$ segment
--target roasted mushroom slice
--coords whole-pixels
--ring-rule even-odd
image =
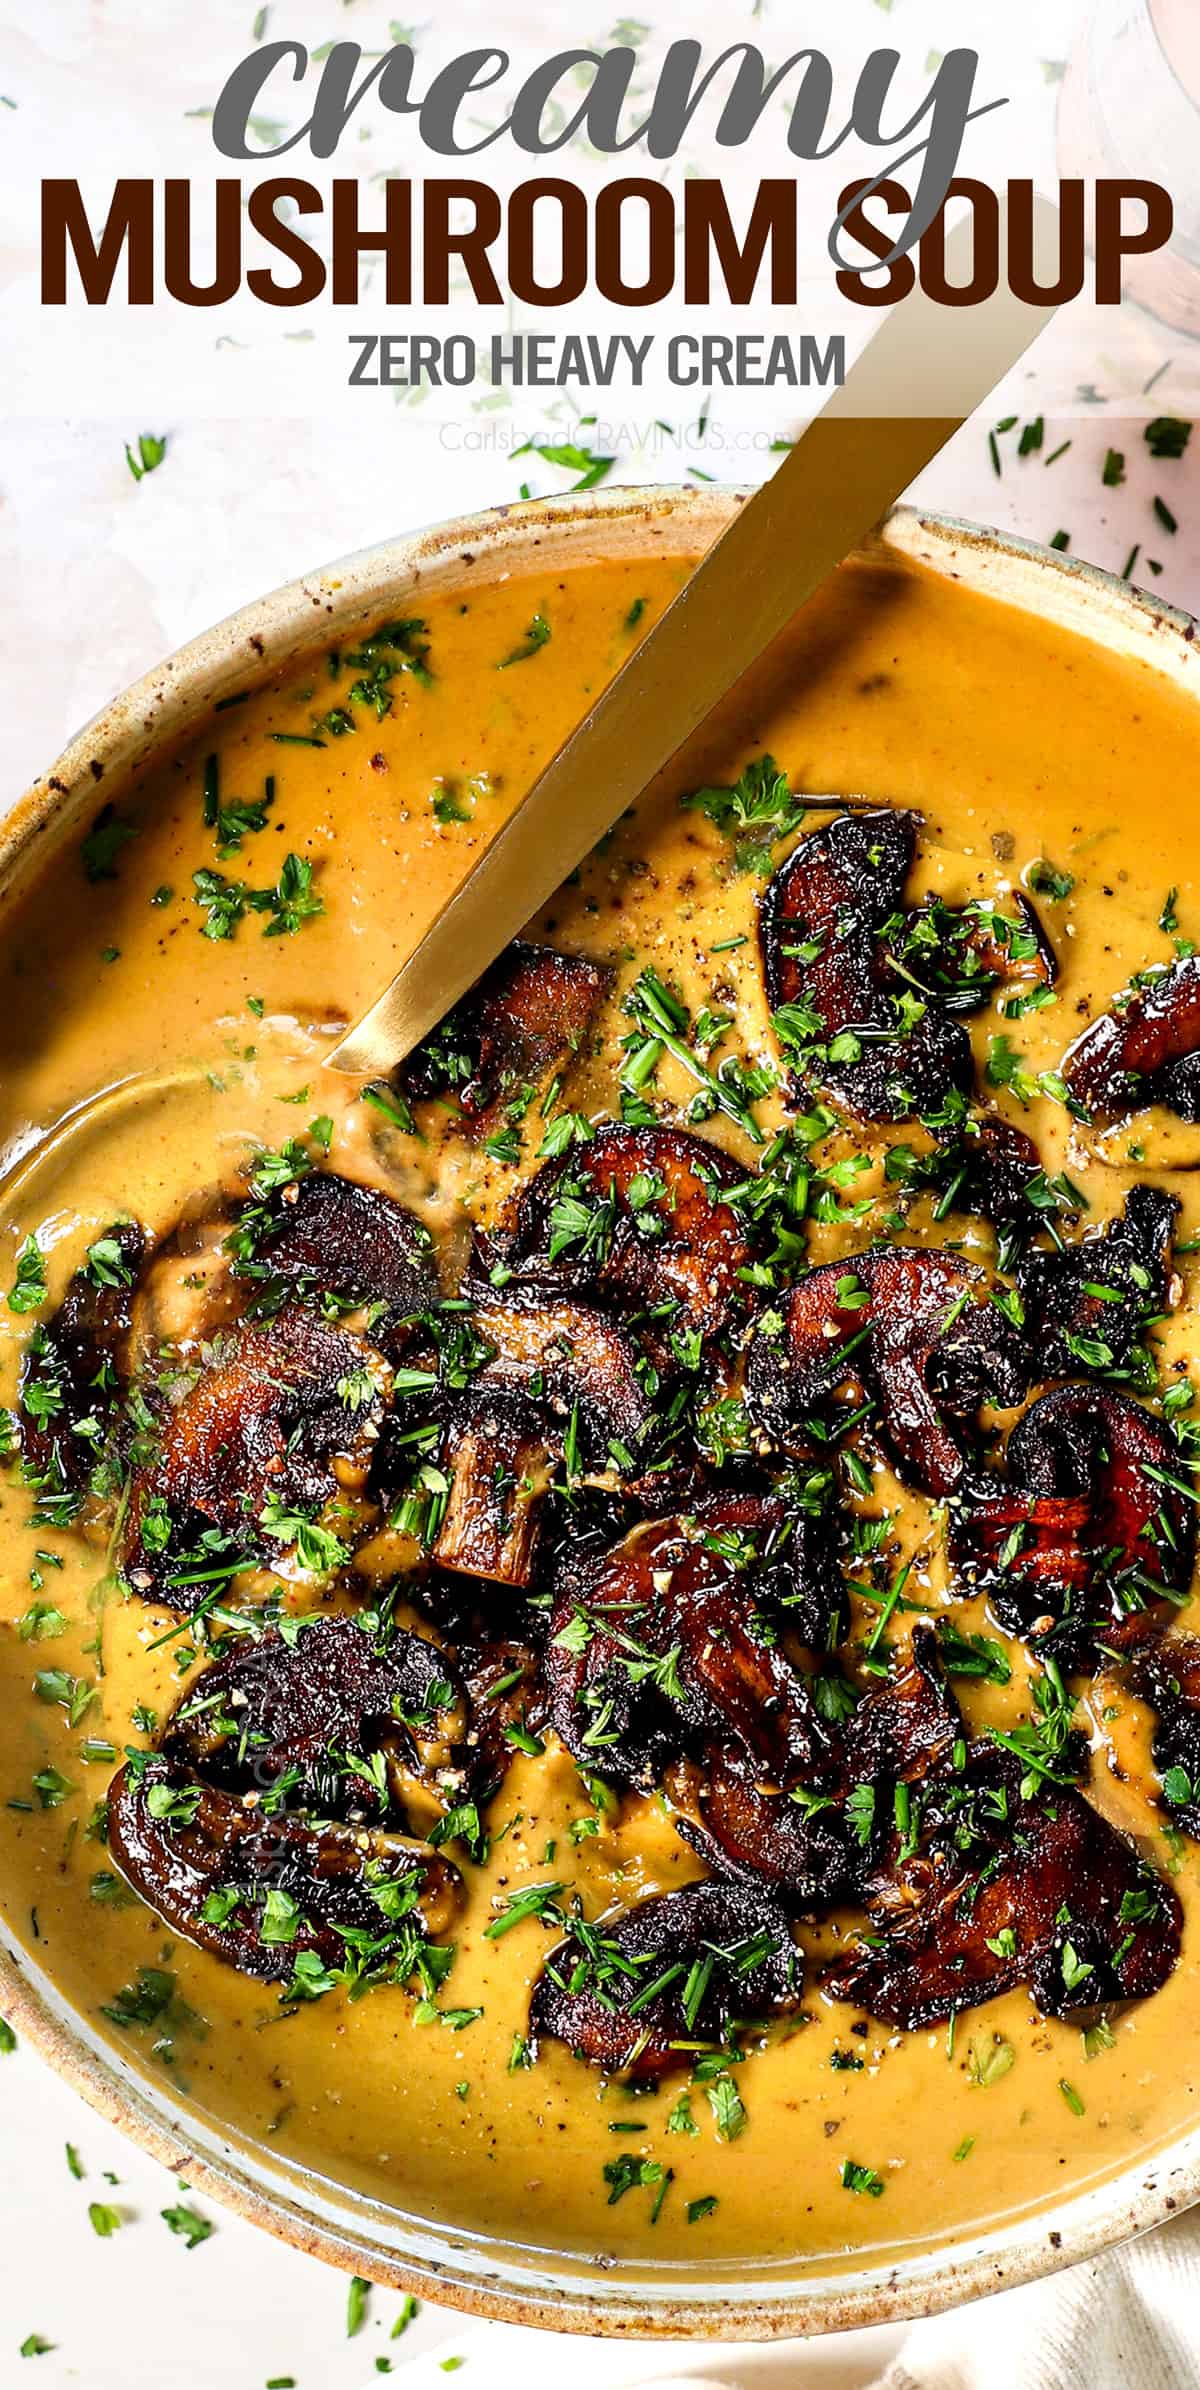
[[[516,1749],[528,1749],[545,1722],[546,1704],[541,1660],[549,1621],[540,1597],[526,1604],[507,1593],[498,1600],[493,1584],[433,1569],[418,1579],[406,1581],[404,1590],[437,1633],[469,1702],[466,1766],[469,1790],[476,1803],[488,1798],[504,1777]]]
[[[922,2029],[1024,1983],[1044,2015],[1061,2016],[1155,1993],[1168,1978],[1179,1956],[1181,1915],[1174,1892],[1077,1790],[1053,1782],[1026,1799],[1021,1764],[1005,1752],[977,1743],[959,1768],[946,1769],[925,1785],[923,1805],[913,1805],[908,1841],[867,1890],[871,1943],[834,1964],[825,1978],[829,1991],[906,2030]]]
[[[1131,1374],[1146,1321],[1166,1308],[1169,1293],[1172,1242],[1179,1205],[1175,1198],[1146,1184],[1130,1190],[1122,1216],[1074,1244],[1027,1253],[1016,1274],[1040,1371],[1046,1377],[1075,1375],[1083,1371]]]
[[[896,1787],[916,1784],[946,1758],[964,1731],[960,1709],[943,1681],[934,1630],[918,1626],[899,1671],[860,1700],[846,1724],[821,1755],[817,1770],[774,1779],[745,1752],[711,1748],[700,1769],[684,1772],[682,1798],[696,1813],[679,1824],[680,1834],[719,1872],[769,1883],[795,1913],[818,1912],[849,1893],[893,1829]]]
[[[518,1397],[482,1395],[464,1398],[456,1405],[449,1437],[448,1491],[442,1520],[433,1546],[433,1559],[445,1568],[521,1589],[532,1582],[544,1498],[550,1474],[550,1446],[534,1405]]]
[[[536,1755],[539,1731],[547,1717],[540,1653],[529,1643],[496,1632],[494,1624],[481,1620],[475,1634],[461,1638],[454,1657],[470,1702],[472,1723],[468,1733],[467,1782],[476,1802],[490,1798],[503,1779],[517,1749]]]
[[[914,857],[918,816],[891,808],[846,813],[802,838],[763,894],[759,928],[765,987],[778,1033],[793,1065],[793,1092],[804,1101],[815,1088],[825,1090],[862,1121],[892,1121],[940,1108],[951,1089],[966,1092],[972,1084],[973,1067],[969,1033],[936,1001],[901,994],[903,985],[889,965],[885,933],[901,911],[904,886]]]
[[[34,1329],[22,1371],[19,1412],[21,1449],[27,1478],[50,1491],[78,1493],[88,1486],[127,1386],[133,1294],[146,1252],[146,1233],[137,1221],[114,1222],[90,1247],[85,1265],[71,1277],[55,1314]]]
[[[136,1475],[131,1486],[122,1545],[122,1570],[134,1591],[188,1612],[222,1579],[295,1545],[300,1564],[322,1573],[345,1556],[340,1540],[313,1522],[333,1497],[365,1486],[388,1377],[386,1365],[361,1339],[302,1310],[290,1310],[263,1325],[244,1324],[210,1348],[205,1366],[185,1375],[181,1397],[163,1409],[155,1457]]]
[[[1171,1821],[1195,1840],[1200,1840],[1200,1640],[1193,1636],[1169,1635],[1150,1643],[1136,1655],[1129,1676],[1134,1690],[1156,1713],[1151,1755]]]
[[[947,1758],[964,1731],[961,1710],[946,1682],[940,1662],[936,1634],[930,1626],[915,1625],[907,1655],[891,1675],[862,1698],[843,1727],[840,1757],[845,1781],[849,1790],[864,1784],[891,1786],[916,1783]]]
[[[805,1677],[783,1648],[788,1601],[806,1570],[801,1523],[789,1521],[783,1502],[763,1497],[721,1495],[698,1505],[694,1513],[640,1525],[560,1596],[553,1613],[546,1661],[551,1723],[579,1764],[625,1783],[651,1785],[675,1756],[716,1740],[785,1775],[816,1769],[826,1740]]]
[[[639,1477],[654,1413],[638,1374],[636,1348],[622,1329],[608,1317],[571,1300],[548,1300],[527,1288],[510,1300],[479,1309],[472,1324],[488,1355],[451,1406],[443,1459],[450,1489],[434,1556],[442,1567],[524,1588],[531,1580],[549,1463],[569,1453],[572,1474]]]
[[[761,1312],[749,1350],[745,1395],[753,1419],[785,1450],[805,1450],[809,1417],[844,1383],[855,1384],[872,1403],[880,1438],[902,1476],[928,1494],[944,1497],[961,1482],[966,1464],[965,1433],[985,1401],[1005,1408],[1019,1401],[1027,1382],[1029,1358],[1003,1290],[985,1271],[948,1253],[930,1249],[891,1247],[822,1266]]]
[[[507,1104],[581,1051],[612,975],[603,967],[585,958],[516,941],[404,1065],[403,1086],[414,1099],[452,1093],[464,1118],[482,1132]]]
[[[1092,1501],[1088,1491],[1072,1496],[1033,1496],[997,1479],[993,1484],[970,1489],[967,1500],[951,1514],[950,1551],[962,1587],[972,1592],[985,1592],[1000,1623],[1029,1640],[1060,1639],[1066,1626],[1070,1643],[1082,1652],[1089,1646],[1094,1623],[1088,1600],[1097,1564],[1091,1541]]]
[[[678,1832],[718,1873],[769,1886],[790,1911],[799,1914],[822,1910],[850,1890],[851,1866],[843,1816],[833,1796],[819,1789],[762,1782],[763,1773],[745,1755],[715,1750],[701,1767],[692,1793],[697,1815],[679,1821]]]
[[[638,2082],[655,2082],[673,2070],[693,2065],[698,2044],[722,2045],[732,2024],[788,2013],[798,2006],[802,1985],[802,1961],[785,1910],[765,1889],[706,1880],[647,1901],[617,1916],[581,1926],[549,1955],[533,1991],[530,2010],[531,2039],[556,2038],[587,2063]]]
[[[724,1193],[744,1176],[719,1148],[679,1129],[605,1127],[561,1161],[548,1163],[520,1192],[503,1258],[519,1277],[557,1279],[580,1291],[647,1311],[666,1304],[673,1320],[707,1338],[723,1327],[743,1289],[741,1275],[751,1257],[744,1232]]]
[[[1064,1385],[1036,1401],[1008,1440],[1008,1485],[990,1493],[978,1488],[951,1523],[951,1553],[966,1582],[985,1593],[1005,1629],[1050,1647],[1060,1659],[1075,1665],[1088,1657],[1096,1637],[1115,1649],[1141,1639],[1190,1585],[1196,1550],[1195,1506],[1178,1485],[1179,1450],[1166,1425],[1145,1408],[1113,1390]]]
[[[304,1976],[303,1960],[377,1982],[421,1980],[426,1939],[447,1931],[461,1896],[461,1878],[446,1860],[394,1834],[278,1813],[203,1782],[177,1762],[156,1755],[143,1766],[125,1765],[114,1780],[108,1796],[109,1848],[132,1888],[169,1926],[246,1974],[287,1983],[298,1977],[311,1996],[313,1975]]]
[[[614,1440],[635,1456],[653,1417],[638,1374],[636,1349],[629,1337],[602,1314],[569,1300],[542,1300],[533,1290],[477,1310],[473,1324],[488,1349],[487,1359],[470,1381],[473,1393],[521,1395],[536,1402],[551,1422],[550,1433],[559,1441],[577,1417],[583,1466],[604,1469]]]
[[[935,896],[886,925],[882,938],[887,966],[906,987],[957,1014],[977,1011],[1001,984],[1052,987],[1058,974],[1055,954],[1033,905],[1022,892],[1013,892],[1011,915],[998,904],[982,899],[954,908]]]
[[[469,1706],[441,1649],[421,1636],[394,1629],[383,1645],[352,1616],[319,1614],[301,1620],[285,1634],[278,1629],[236,1644],[207,1666],[168,1722],[160,1743],[163,1753],[227,1790],[268,1792],[276,1805],[316,1808],[322,1815],[379,1818],[391,1806],[395,1770],[421,1773],[434,1787],[447,1774],[459,1782],[470,1725]]]
[[[885,1167],[888,1178],[908,1188],[927,1187],[936,1198],[935,1218],[941,1220],[953,1212],[983,1217],[998,1229],[1000,1254],[1014,1252],[1044,1224],[1044,1208],[1036,1200],[1044,1181],[1038,1148],[1026,1133],[994,1112],[969,1115],[956,1136],[924,1157],[916,1157],[906,1144],[891,1149]]]
[[[1114,1121],[1142,1107],[1158,1103],[1189,1123],[1200,1123],[1200,956],[1189,956],[1175,963],[1118,1006],[1092,1023],[1074,1042],[1063,1059],[1062,1072],[1072,1100],[1097,1122]]]
[[[333,1295],[342,1303],[379,1307],[370,1333],[385,1350],[395,1350],[403,1341],[402,1329],[438,1301],[439,1289],[429,1233],[406,1208],[384,1192],[329,1171],[313,1171],[291,1180],[248,1206],[229,1240],[239,1275],[254,1280],[279,1283],[303,1294]]]

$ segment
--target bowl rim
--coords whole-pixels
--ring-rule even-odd
[[[505,2259],[498,2236],[424,2235],[418,2220],[403,2219],[398,2247],[372,2236],[343,2190],[341,2217],[319,2209],[316,2177],[255,2179],[256,2144],[244,2154],[99,2038],[17,1945],[0,1917],[0,2006],[37,2052],[97,2111],[152,2157],[220,2205],[334,2267],[481,2317],[572,2333],[733,2341],[795,2337],[914,2320],[1085,2261],[1200,2201],[1200,2126],[1184,2131],[1167,2148],[1077,2192],[1061,2207],[1026,2213],[912,2259],[787,2279],[784,2267],[744,2267],[745,2293],[733,2268],[706,2286],[674,2269],[667,2277],[622,2262],[599,2272],[567,2254],[524,2249]],[[748,490],[654,485],[619,487],[484,510],[378,543],[259,597],[189,641],[100,710],[0,820],[0,890],[39,868],[53,839],[88,805],[106,802],[106,786],[201,717],[216,699],[329,635],[329,616],[376,612],[392,601],[396,587],[433,586],[477,561],[530,563],[539,545],[592,530],[602,552],[621,525],[666,537],[674,554],[694,553],[720,532]],[[949,516],[905,506],[882,525],[875,543],[1020,605],[1050,582],[1060,619],[1154,664],[1200,697],[1200,627],[1190,616],[1069,555]]]

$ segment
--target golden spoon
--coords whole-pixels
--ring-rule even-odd
[[[385,1076],[428,1034],[638,797],[786,625],[1023,354],[1056,310],[1016,300],[1002,276],[994,296],[961,310],[935,305],[918,289],[894,307],[825,409],[804,432],[769,482],[750,499],[479,858],[380,998],[325,1059],[330,1068],[351,1075]],[[1058,252],[1057,213],[1049,203],[1034,202],[1039,282],[1051,279]],[[947,272],[952,283],[964,285],[973,268],[972,225],[966,221],[947,242]]]

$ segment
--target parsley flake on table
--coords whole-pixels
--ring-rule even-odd
[[[129,471],[135,482],[140,482],[162,464],[167,453],[168,436],[142,432],[137,436],[136,453],[131,443],[125,445],[125,456]]]
[[[161,2210],[162,2219],[172,2233],[183,2240],[188,2251],[194,2250],[212,2236],[215,2230],[213,2223],[189,2206],[178,2204]]]

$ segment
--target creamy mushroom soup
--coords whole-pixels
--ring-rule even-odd
[[[0,1597],[0,1884],[8,1929],[131,2063],[285,2159],[403,2211],[550,2249],[701,2265],[894,2256],[1070,2194],[1159,2146],[1192,2116],[1200,1763],[1200,1647],[1191,1641],[1200,981],[1189,799],[1200,756],[1197,710],[1155,672],[887,557],[845,568],[733,703],[393,1080],[363,1086],[322,1067],[339,1029],[365,1006],[684,574],[664,558],[490,579],[486,557],[449,593],[239,697],[110,800],[6,910],[0,933],[0,1108],[10,1161],[1,1237],[7,1446]]]

